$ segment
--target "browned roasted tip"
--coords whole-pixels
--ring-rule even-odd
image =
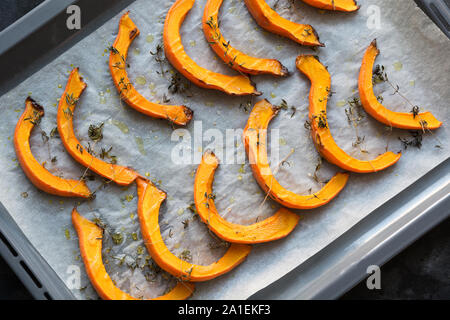
[[[44,113],[44,108],[33,99],[29,96],[26,99],[26,103],[30,103],[33,108],[39,112],[41,116],[43,116],[45,112]]]
[[[377,55],[381,52],[380,51],[377,45],[377,39],[374,39],[371,43],[369,48],[372,47],[376,49]]]
[[[217,164],[218,166],[220,163],[220,161],[215,154],[211,149],[207,149],[204,153],[203,158],[203,160],[206,164],[211,165]]]
[[[376,38],[371,42],[371,46],[375,46],[373,47],[377,48],[377,39]]]
[[[80,69],[79,67],[75,67],[72,71],[73,72],[75,71],[76,72],[78,77],[83,84],[85,88],[87,87],[87,83],[85,82],[83,77],[82,77],[80,73]]]
[[[185,124],[189,123],[192,119],[194,114],[194,111],[188,107],[187,106],[183,106],[183,110],[185,114],[187,119],[185,123]]]
[[[290,74],[288,68],[286,67],[280,62],[281,68],[281,72],[279,76],[281,77],[285,77],[289,75]]]
[[[142,186],[144,184],[149,184],[155,186],[163,195],[164,193],[164,200],[168,199],[167,198],[167,192],[166,192],[159,187],[158,187],[150,180],[143,176],[139,175],[136,179],[135,181],[138,186]]]
[[[206,151],[205,149],[204,156],[210,156],[208,155],[215,157],[216,157],[214,152],[210,149],[207,149]]]
[[[140,31],[139,32],[138,28],[134,28],[134,29],[130,31],[129,35],[129,39],[133,40],[135,38],[139,35]]]
[[[320,43],[315,47],[325,47],[325,44],[320,41],[320,38],[316,30],[311,26],[310,26],[313,33],[317,39],[317,41]]]
[[[318,56],[316,55],[299,55],[298,57],[297,55],[296,61],[296,65],[297,67],[303,58],[312,57],[318,61],[320,62],[320,60]]]

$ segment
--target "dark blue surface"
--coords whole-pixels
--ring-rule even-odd
[[[0,0],[0,31],[4,29],[38,5],[45,0]]]
[[[450,218],[428,233],[381,268],[382,290],[368,290],[364,281],[346,294],[342,299],[450,299]],[[0,299],[33,299],[25,288],[5,262],[0,257]],[[4,29],[44,0],[0,0],[0,31]]]

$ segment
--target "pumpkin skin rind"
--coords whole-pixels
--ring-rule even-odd
[[[321,64],[317,57],[310,55],[299,55],[296,61],[297,68],[311,80],[311,86],[309,100],[310,106],[309,119],[311,126],[311,135],[318,151],[326,160],[348,171],[359,173],[369,173],[381,171],[395,164],[401,158],[401,153],[386,152],[375,159],[366,161],[356,159],[350,156],[338,147],[331,134],[326,117],[326,109],[329,93],[331,90],[331,77],[326,67]],[[325,125],[320,126],[321,118]]]
[[[163,105],[151,102],[142,96],[135,88],[129,79],[127,71],[127,58],[129,47],[135,38],[141,33],[129,16],[129,12],[126,12],[121,18],[119,24],[119,31],[115,41],[110,51],[109,67],[112,78],[117,90],[120,95],[122,100],[134,109],[146,115],[156,118],[161,118],[166,119],[178,125],[185,125],[189,123],[193,116],[193,111],[187,107],[182,105]]]
[[[92,171],[120,185],[130,185],[139,175],[132,169],[114,164],[110,164],[103,161],[88,153],[75,136],[73,125],[73,121],[74,111],[79,98],[87,86],[79,74],[78,68],[74,68],[71,73],[68,80],[67,85],[58,105],[57,118],[57,125],[59,134],[65,148],[70,155],[78,162]]]
[[[230,76],[217,73],[199,66],[193,59],[188,56],[181,41],[180,28],[186,16],[194,5],[195,0],[177,0],[170,9],[166,17],[163,36],[164,50],[166,57],[173,67],[188,79],[199,87],[218,90],[231,95],[243,96],[244,95],[262,95],[256,89],[251,80],[245,75]]]
[[[380,52],[377,46],[376,40],[373,40],[367,49],[363,58],[359,76],[358,86],[362,105],[367,113],[368,113],[378,121],[392,127],[411,130],[438,129],[443,124],[435,118],[432,113],[428,112],[420,113],[414,116],[412,113],[396,112],[390,110],[383,106],[378,100],[373,90],[373,69],[376,58]]]
[[[229,41],[224,38],[220,30],[218,17],[220,8],[224,0],[208,0],[205,6],[203,18],[202,22],[204,35],[205,35],[206,39],[217,56],[233,69],[239,72],[252,75],[267,74],[283,77],[289,74],[288,70],[278,60],[272,59],[256,58],[243,53],[231,46]]]
[[[270,122],[278,113],[279,108],[272,106],[267,100],[263,100],[255,104],[244,131],[244,139],[245,147],[253,174],[258,183],[265,193],[266,193],[275,201],[286,207],[294,209],[313,209],[327,204],[341,192],[348,182],[349,177],[349,173],[338,173],[319,191],[311,195],[299,195],[282,187],[273,175],[268,162],[266,143],[267,129]]]
[[[30,143],[29,139],[36,122],[40,120],[44,115],[44,108],[28,96],[25,105],[25,109],[16,126],[14,136],[14,145],[17,158],[24,172],[30,181],[39,189],[50,194],[66,197],[78,197],[87,198],[91,197],[91,193],[84,181],[68,179],[64,179],[56,176],[51,173],[35,159],[31,151]]]
[[[360,7],[355,0],[301,0],[311,6],[321,9],[328,10],[336,11],[349,12],[353,12],[359,10]]]
[[[277,240],[285,237],[293,231],[300,220],[300,216],[283,208],[279,210],[272,216],[264,220],[251,225],[242,225],[231,223],[222,218],[217,211],[214,203],[214,199],[208,196],[212,194],[212,186],[214,178],[214,174],[219,164],[218,158],[210,151],[206,151],[198,168],[196,173],[194,189],[194,199],[198,215],[201,219],[217,236],[226,241],[234,243],[257,244]]]
[[[116,287],[107,272],[103,263],[102,256],[102,245],[103,231],[99,226],[83,217],[77,211],[75,207],[72,212],[72,222],[79,238],[80,253],[84,263],[87,274],[94,288],[102,299],[107,300],[140,300],[122,291]],[[151,300],[183,300],[191,296],[195,288],[193,284],[189,283],[183,283],[179,282],[171,291],[164,295]]]
[[[288,20],[282,17],[275,11],[263,0],[244,0],[248,10],[255,20],[261,27],[270,32],[290,39],[304,46],[324,47],[325,45],[320,41],[316,31],[311,25],[299,24]]]
[[[158,189],[149,181],[139,177],[136,181],[138,189],[138,215],[141,227],[141,232],[148,250],[152,258],[162,269],[183,281],[197,282],[211,280],[230,271],[243,262],[251,251],[251,246],[240,244],[231,244],[224,256],[216,262],[208,266],[196,265],[190,263],[179,258],[169,251],[161,235],[158,218],[160,206],[166,198],[166,193]]]

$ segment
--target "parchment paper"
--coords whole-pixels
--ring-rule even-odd
[[[449,67],[447,56],[450,49],[450,42],[416,6],[413,1],[378,0],[362,1],[360,12],[348,14],[319,11],[297,0],[289,9],[289,1],[278,1],[277,12],[294,21],[313,24],[326,46],[316,52],[264,31],[256,25],[242,1],[225,1],[220,15],[222,32],[232,45],[250,55],[280,59],[291,71],[289,78],[279,79],[268,76],[252,77],[264,95],[251,103],[267,97],[273,104],[281,104],[282,99],[295,108],[284,111],[270,124],[272,129],[279,129],[279,137],[272,137],[282,159],[294,148],[294,153],[275,176],[288,189],[301,193],[320,188],[313,178],[318,157],[304,124],[308,113],[309,81],[295,69],[295,57],[302,53],[316,53],[331,72],[333,94],[328,105],[329,126],[338,144],[354,157],[372,159],[387,148],[395,152],[403,149],[398,137],[410,138],[409,131],[395,130],[391,132],[365,114],[358,126],[360,136],[366,137],[362,147],[370,153],[364,155],[351,145],[356,139],[355,130],[348,122],[345,112],[347,100],[357,96],[357,79],[363,52],[375,37],[382,53],[376,62],[385,66],[391,80],[412,103],[432,112],[445,125],[432,134],[426,133],[421,150],[411,147],[406,150],[398,164],[380,173],[364,175],[352,174],[348,185],[340,195],[328,205],[317,210],[297,212],[303,216],[298,227],[286,239],[254,247],[248,259],[239,267],[218,279],[197,285],[194,299],[243,299],[278,279],[316,253],[382,204],[449,157],[448,135]],[[56,106],[72,67],[79,66],[88,86],[76,109],[74,123],[79,139],[87,146],[89,125],[105,122],[103,140],[93,145],[96,151],[113,146],[110,154],[118,156],[118,163],[133,167],[142,174],[146,173],[168,193],[168,198],[159,215],[166,245],[177,255],[190,253],[193,263],[210,264],[225,252],[225,248],[208,233],[207,229],[187,208],[193,201],[193,174],[197,164],[178,165],[171,161],[171,154],[178,141],[170,141],[173,129],[166,121],[149,118],[120,103],[107,67],[109,46],[113,43],[118,30],[118,15],[1,98],[0,159],[2,171],[0,199],[31,242],[80,299],[97,298],[87,278],[79,255],[78,240],[69,218],[74,204],[79,204],[79,212],[91,219],[97,217],[108,227],[104,243],[104,259],[108,271],[119,287],[137,297],[151,298],[162,294],[174,283],[164,272],[155,272],[142,241],[136,214],[136,187],[123,188],[110,184],[98,191],[96,199],[89,202],[50,196],[36,189],[25,176],[16,159],[12,141],[15,124],[23,110],[25,98],[30,95],[45,107],[46,115],[39,127],[48,134],[56,125]],[[248,102],[249,98],[229,97],[219,92],[191,87],[192,98],[183,93],[169,94],[167,88],[172,74],[159,75],[160,67],[151,53],[161,41],[164,18],[173,1],[138,0],[127,8],[142,33],[129,50],[129,74],[137,89],[150,100],[163,100],[165,93],[172,103],[185,103],[195,111],[194,121],[200,121],[204,132],[215,127],[225,135],[225,129],[244,129],[249,113],[239,106]],[[231,222],[249,224],[272,215],[278,206],[269,200],[260,208],[264,195],[257,185],[247,164],[243,168],[238,164],[223,164],[216,174],[214,185],[218,210]],[[183,42],[187,51],[200,65],[219,72],[234,74],[212,53],[203,37],[200,21],[205,1],[198,0],[182,27]],[[60,140],[53,137],[45,144],[37,127],[32,136],[32,152],[51,170],[68,178],[79,178],[84,170],[65,153]],[[386,84],[376,85],[376,92],[384,97],[384,104],[393,110],[409,112],[412,108]],[[317,176],[325,182],[339,169],[324,163]],[[381,16],[380,29],[368,29],[369,14],[379,9]],[[238,135],[232,144],[237,144],[236,158],[246,159],[241,139]],[[81,273],[81,288],[77,287],[74,270],[72,266],[79,266]],[[122,234],[123,242],[118,246],[111,241],[111,234]],[[202,148],[190,147],[197,156],[211,144],[205,140]],[[97,176],[89,185],[93,191],[102,183]],[[193,121],[186,129],[193,135],[195,125]],[[273,171],[279,164],[274,161],[271,165]],[[186,229],[182,222],[190,219]],[[163,68],[172,70],[166,63]],[[57,162],[50,161],[56,155]]]

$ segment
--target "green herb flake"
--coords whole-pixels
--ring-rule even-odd
[[[120,245],[123,241],[123,235],[120,233],[115,233],[111,235],[113,242],[116,245]]]

